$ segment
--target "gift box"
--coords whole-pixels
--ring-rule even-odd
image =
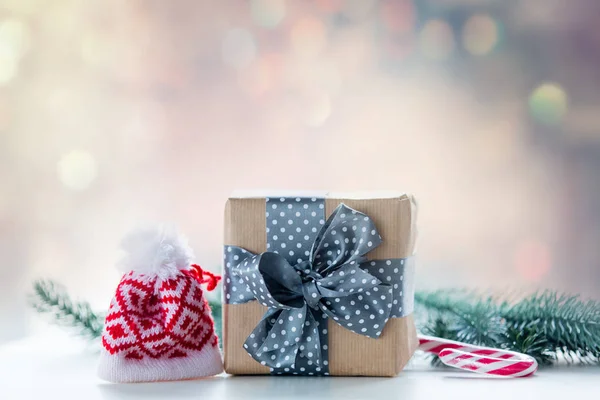
[[[225,372],[235,374],[373,376],[396,376],[407,363],[418,345],[413,317],[414,279],[414,253],[416,234],[416,204],[412,195],[397,193],[340,195],[316,193],[286,194],[237,194],[228,199],[225,211],[223,282],[223,343]]]

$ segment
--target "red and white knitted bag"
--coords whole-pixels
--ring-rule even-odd
[[[139,230],[125,238],[122,245],[127,254],[121,265],[125,273],[118,286],[108,312],[102,337],[102,349],[99,368],[99,377],[112,382],[134,382],[179,380],[216,375],[224,371],[210,310],[200,284],[207,284],[207,290],[213,290],[220,278],[189,262],[193,256],[185,238],[167,227]]]

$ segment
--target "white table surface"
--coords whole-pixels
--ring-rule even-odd
[[[12,400],[29,399],[93,400],[98,399],[215,399],[228,398],[261,399],[398,399],[409,400],[466,399],[490,400],[501,399],[563,399],[568,395],[575,400],[599,398],[600,392],[600,366],[560,366],[539,371],[534,377],[518,379],[487,378],[457,370],[432,368],[424,361],[414,361],[396,378],[294,377],[246,377],[224,376],[192,381],[134,384],[112,384],[104,382],[96,377],[97,349],[85,344],[80,338],[70,336],[62,331],[34,336],[0,346],[0,399]]]

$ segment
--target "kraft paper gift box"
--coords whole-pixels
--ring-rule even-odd
[[[413,354],[418,344],[412,312],[414,293],[414,253],[416,234],[416,203],[411,195],[398,193],[368,194],[292,194],[234,195],[227,202],[225,209],[223,295],[223,342],[225,372],[232,374],[273,374],[363,376],[395,376],[402,370]]]

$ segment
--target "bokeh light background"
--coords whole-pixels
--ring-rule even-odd
[[[224,202],[232,190],[258,188],[340,190],[400,189],[416,193],[420,205],[419,286],[529,289],[549,287],[594,297],[600,296],[600,67],[599,1],[592,0],[250,0],[126,0],[0,0],[0,255],[0,342],[19,337],[36,329],[36,317],[28,311],[26,295],[34,278],[45,277],[61,281],[74,296],[92,301],[94,306],[105,310],[120,276],[114,267],[119,239],[137,221],[174,221],[188,235],[203,267],[219,270]]]

